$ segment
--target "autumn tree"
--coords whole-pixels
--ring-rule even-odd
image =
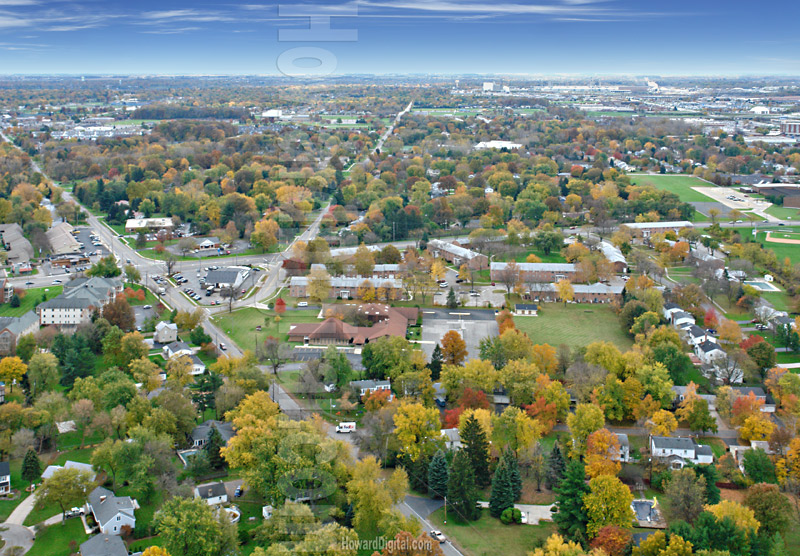
[[[308,297],[315,301],[320,302],[326,299],[330,296],[331,284],[331,278],[326,270],[315,268],[308,274],[308,284],[306,294],[307,292]]]
[[[84,503],[92,484],[91,478],[88,472],[73,468],[64,468],[56,471],[37,488],[36,495],[37,504],[58,506],[62,512],[62,521],[68,508]]]
[[[617,478],[609,475],[602,475],[590,480],[588,493],[584,495],[583,499],[588,519],[587,532],[589,539],[594,538],[604,526],[615,525],[628,530],[632,527],[633,513],[631,506],[633,496],[629,488]]]
[[[556,289],[558,297],[565,305],[569,302],[573,301],[575,293],[574,288],[569,280],[565,279],[560,279],[556,284]]]
[[[238,545],[235,525],[231,523],[225,512],[216,512],[201,499],[187,499],[179,497],[173,497],[165,502],[154,519],[154,527],[164,548],[171,554],[192,554],[196,556],[221,556],[234,552]]]
[[[454,365],[461,365],[466,358],[467,354],[466,344],[459,333],[454,330],[449,330],[443,337],[441,341],[441,349],[445,364]]]
[[[0,361],[0,378],[9,386],[9,390],[13,392],[13,384],[21,380],[28,370],[28,366],[24,363],[20,357],[16,356],[11,356],[5,357]]]
[[[590,434],[587,438],[587,446],[585,459],[587,476],[594,478],[603,475],[616,476],[621,469],[620,456],[620,445],[617,435],[604,428],[602,428]]]
[[[572,457],[584,455],[586,449],[586,443],[590,434],[604,427],[605,422],[603,411],[599,406],[591,404],[578,404],[574,413],[571,413],[567,418],[567,424],[573,441],[571,451]]]
[[[777,485],[762,483],[758,483],[751,486],[748,490],[744,500],[744,505],[752,511],[756,519],[761,525],[761,530],[770,535],[785,532],[791,521],[792,508],[788,498],[781,493]]]
[[[705,491],[706,487],[705,478],[696,474],[694,469],[687,467],[682,469],[672,471],[669,481],[665,489],[667,512],[670,518],[676,520],[680,519],[692,524],[703,510],[706,499]]]
[[[616,526],[604,526],[600,529],[597,535],[590,544],[591,547],[600,549],[609,556],[623,556],[630,545],[632,540],[632,535],[629,530]]]
[[[673,413],[663,409],[658,411],[645,423],[651,436],[669,436],[678,428],[678,423]]]

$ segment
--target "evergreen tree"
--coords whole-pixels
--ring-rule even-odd
[[[428,468],[428,485],[429,493],[435,498],[443,498],[448,493],[448,464],[443,450],[438,450],[432,458]]]
[[[566,463],[562,452],[558,443],[555,444],[547,459],[547,474],[546,483],[548,488],[553,489],[559,485],[565,471]]]
[[[520,499],[522,491],[522,482],[517,459],[512,450],[507,447],[503,456],[508,471],[510,484],[512,488],[513,500],[516,501]]]
[[[509,472],[506,463],[505,458],[501,458],[493,476],[491,493],[489,505],[490,513],[493,517],[499,518],[503,511],[508,508],[513,507],[514,501],[514,491]]]
[[[490,483],[489,462],[489,446],[485,432],[475,417],[472,414],[466,421],[463,428],[463,432],[461,436],[463,448],[467,455],[474,474],[476,486],[485,487]]]
[[[584,465],[579,461],[575,460],[568,463],[561,481],[555,491],[557,495],[555,504],[556,509],[552,517],[557,526],[560,533],[570,540],[582,543],[586,541],[586,533],[588,518],[584,508],[583,496],[590,491],[587,484]]]
[[[715,484],[720,480],[720,476],[715,465],[707,464],[702,464],[700,465],[691,465],[697,476],[703,476],[706,482],[705,489],[705,503],[709,505],[714,505],[719,503],[721,498],[721,490]]]
[[[440,380],[439,379],[442,368],[443,362],[443,357],[441,349],[438,343],[437,343],[434,348],[429,366],[431,373],[431,380],[434,381]]]
[[[447,302],[446,303],[448,308],[452,309],[456,309],[458,306],[458,299],[457,299],[454,291],[451,287],[450,290],[448,294]]]
[[[463,450],[459,450],[455,455],[451,464],[447,492],[447,502],[458,521],[477,520],[480,516],[480,511],[477,507],[478,494],[475,485],[474,475],[470,463],[468,455]]]
[[[31,484],[35,482],[41,478],[42,469],[41,468],[41,462],[34,450],[30,449],[26,453],[23,461],[21,473],[23,479]]]
[[[216,426],[212,426],[208,439],[203,448],[206,453],[206,456],[209,464],[212,469],[219,469],[223,467],[224,463],[219,450],[226,445],[221,435]]]

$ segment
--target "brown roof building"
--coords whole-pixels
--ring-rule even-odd
[[[372,326],[366,327],[353,326],[335,317],[330,317],[319,323],[305,323],[293,325],[290,329],[288,334],[290,342],[303,342],[309,344],[336,344],[363,345],[380,338],[394,336],[405,337],[408,325],[416,322],[418,317],[418,308],[392,307],[380,304],[363,304],[358,307],[359,311],[368,316],[371,321],[376,323]]]

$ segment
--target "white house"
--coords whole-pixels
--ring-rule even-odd
[[[198,356],[194,354],[187,356],[191,359],[192,366],[191,375],[196,376],[205,373],[206,368],[205,364],[200,360]]]
[[[690,346],[694,347],[706,341],[716,344],[717,340],[706,331],[706,330],[695,324],[691,325],[681,329],[687,342]]]
[[[56,465],[49,465],[44,471],[41,476],[42,479],[48,479],[56,472],[62,469],[76,469],[87,472],[89,475],[91,480],[94,480],[96,475],[91,465],[69,460],[65,462],[64,466]]]
[[[136,501],[127,496],[123,497],[118,497],[111,491],[102,487],[98,487],[89,494],[87,505],[88,511],[92,513],[103,534],[112,535],[120,535],[123,527],[127,526],[134,530],[136,524],[135,511],[138,507]]]
[[[445,445],[448,450],[460,450],[463,446],[458,428],[450,428],[448,429],[441,429],[440,431],[441,435],[445,442]]]
[[[672,321],[672,315],[676,312],[682,311],[679,305],[674,303],[668,302],[663,305],[663,315],[665,319],[670,322]]]
[[[353,389],[358,391],[360,397],[371,394],[374,391],[391,390],[391,384],[389,380],[383,380],[379,381],[371,380],[362,380],[358,381],[351,381],[349,386]]]
[[[176,324],[163,321],[161,321],[155,326],[154,340],[161,344],[169,344],[178,340],[178,328]]]
[[[629,440],[627,434],[620,433],[616,433],[620,448],[619,449],[618,460],[622,462],[630,462],[630,445]]]
[[[66,298],[61,295],[38,305],[36,309],[39,315],[39,322],[40,326],[46,326],[50,325],[61,326],[76,326],[89,322],[92,308],[90,303],[87,299],[77,298]]]
[[[184,355],[189,356],[193,355],[194,352],[188,344],[182,341],[176,341],[162,347],[162,351],[164,358],[168,360],[174,357],[178,357]]]
[[[672,325],[677,328],[686,325],[696,324],[694,317],[690,314],[684,311],[677,311],[672,313],[671,318]]]
[[[650,448],[651,454],[655,457],[666,460],[673,469],[679,469],[684,467],[687,463],[702,464],[709,464],[713,463],[713,452],[709,446],[701,445],[697,444],[694,439],[682,437],[673,437],[651,436],[650,441]]]
[[[216,505],[223,504],[228,502],[228,495],[224,483],[220,482],[197,485],[194,490],[194,497],[202,499],[209,505]]]
[[[0,494],[6,495],[10,493],[11,489],[10,465],[8,461],[0,462]]]

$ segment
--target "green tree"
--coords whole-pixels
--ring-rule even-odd
[[[97,470],[105,470],[112,478],[112,489],[116,489],[116,481],[120,470],[124,467],[126,458],[128,454],[125,448],[124,441],[107,438],[98,446],[93,450],[90,460],[91,465]]]
[[[456,296],[453,288],[451,287],[449,291],[446,304],[448,308],[452,309],[456,309],[458,306],[458,300]]]
[[[559,484],[554,490],[556,494],[555,509],[552,517],[558,528],[559,532],[575,542],[583,543],[587,541],[587,527],[589,519],[585,509],[583,499],[589,492],[584,465],[578,460],[572,460],[566,466],[564,474]]]
[[[38,456],[34,450],[30,449],[26,453],[22,465],[21,476],[27,483],[31,484],[40,479],[42,471],[41,466],[41,462]]]
[[[474,474],[476,486],[484,487],[490,483],[489,462],[490,458],[489,451],[489,443],[484,430],[472,413],[466,420],[462,428],[461,437],[464,451],[470,463],[470,466]]]
[[[129,264],[124,267],[124,271],[127,282],[134,284],[138,284],[141,280],[141,274],[139,270],[133,265]]]
[[[768,454],[761,448],[756,448],[745,451],[743,458],[743,465],[746,476],[755,483],[777,483],[776,477],[775,466]]]
[[[15,348],[15,352],[24,362],[28,363],[35,352],[36,352],[37,344],[36,340],[33,334],[27,334],[20,337],[17,342]]]
[[[670,480],[665,488],[667,513],[671,520],[682,520],[692,524],[703,511],[706,500],[705,487],[705,478],[697,475],[692,468],[687,467],[682,469],[672,471]]]
[[[475,476],[472,469],[469,457],[462,449],[455,453],[450,468],[447,495],[447,501],[452,511],[458,520],[474,520],[481,516],[477,506],[478,495],[475,483]]]
[[[522,481],[518,462],[514,452],[507,446],[504,452],[503,456],[512,488],[512,493],[515,501],[519,500],[522,492]]]
[[[514,488],[509,471],[504,458],[501,458],[492,480],[491,492],[489,504],[490,514],[494,517],[499,518],[503,511],[508,508],[513,507],[514,501]]]
[[[698,397],[693,401],[686,419],[687,424],[691,430],[704,432],[709,431],[716,433],[718,429],[717,421],[711,414],[708,407],[708,402],[704,399]]]
[[[226,445],[219,431],[216,426],[212,426],[206,443],[203,447],[203,449],[206,454],[210,467],[215,470],[220,469],[224,466],[224,462],[220,454],[220,450]]]
[[[164,503],[154,520],[155,529],[161,540],[163,547],[171,554],[176,555],[180,554],[198,556],[223,556],[237,552],[238,540],[235,525],[231,524],[225,512],[216,512],[201,499],[186,499],[174,497]]]
[[[430,462],[428,469],[428,489],[430,494],[435,498],[442,498],[448,493],[448,464],[443,450],[438,450],[434,455]]]
[[[585,403],[577,405],[575,412],[570,414],[567,418],[567,423],[572,439],[572,455],[577,456],[584,455],[586,448],[586,441],[589,435],[605,425],[605,421],[603,411],[598,405]]]
[[[721,494],[719,488],[715,485],[720,479],[719,473],[715,465],[711,464],[704,464],[700,465],[693,465],[692,467],[699,478],[700,477],[705,477],[705,504],[712,505],[719,503]]]
[[[14,293],[11,298],[10,301],[10,306],[13,308],[19,308],[21,305],[21,300],[20,296],[16,293]]]
[[[64,468],[56,471],[47,479],[45,479],[36,492],[37,505],[56,505],[62,510],[62,520],[67,509],[84,503],[92,485],[91,478],[88,472],[72,468]]]
[[[113,278],[121,275],[122,271],[117,264],[115,257],[112,255],[108,255],[96,263],[86,272],[87,276],[96,277]]]
[[[557,441],[553,447],[547,458],[546,479],[547,488],[554,489],[558,487],[565,472],[566,468],[566,463],[559,443]]]
[[[745,497],[744,504],[753,511],[761,526],[760,530],[771,536],[777,533],[784,533],[792,520],[792,506],[787,497],[781,493],[777,485],[762,483],[756,483],[749,488]]]
[[[51,390],[57,386],[60,378],[58,359],[52,353],[46,352],[38,352],[30,357],[27,373],[28,377],[29,390],[31,398],[35,398],[43,392]]]
[[[429,366],[430,371],[431,369],[431,380],[435,381],[439,380],[444,360],[440,345],[436,343],[431,356],[431,360]]]

